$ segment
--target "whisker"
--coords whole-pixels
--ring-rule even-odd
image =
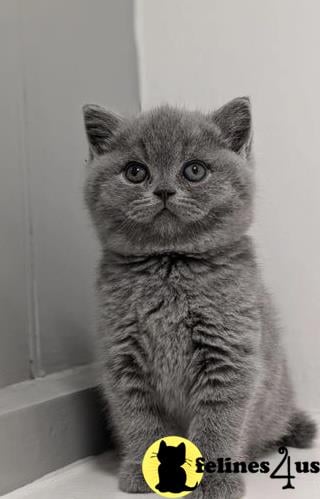
[[[139,206],[136,206],[131,209],[130,209],[129,213],[133,214],[135,213],[139,213],[139,211],[144,212],[145,212],[146,208],[155,206],[151,204],[151,203],[149,204],[144,204],[143,207]]]
[[[145,198],[133,200],[130,204],[130,205],[135,206],[137,206],[142,205],[151,201],[151,199],[147,197]]]

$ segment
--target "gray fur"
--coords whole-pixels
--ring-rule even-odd
[[[255,457],[284,439],[287,444],[311,444],[315,429],[307,417],[297,412],[284,354],[270,298],[262,283],[251,240],[246,234],[253,218],[254,170],[251,148],[251,116],[249,99],[239,97],[214,113],[204,114],[164,106],[130,119],[124,119],[95,106],[84,107],[85,122],[91,151],[85,193],[87,205],[102,245],[102,253],[97,284],[99,303],[99,353],[102,369],[101,382],[122,452],[120,489],[130,492],[150,491],[141,476],[141,459],[148,446],[158,438],[171,434],[185,435],[198,446],[206,459]],[[212,475],[205,479],[191,497],[211,499],[242,497],[244,488],[240,475]],[[181,176],[183,162],[192,159],[202,160],[211,170],[203,181],[193,184]],[[151,171],[151,178],[142,184],[130,184],[123,174],[124,167],[131,160],[143,162]],[[154,195],[155,188],[175,190],[167,202],[169,212],[160,212],[164,202]]]

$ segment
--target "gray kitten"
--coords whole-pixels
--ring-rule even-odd
[[[253,218],[254,170],[251,148],[251,112],[248,98],[237,98],[217,111],[206,115],[165,106],[127,120],[96,106],[84,106],[84,116],[90,151],[85,197],[102,246],[102,255],[98,276],[100,356],[102,368],[102,385],[122,451],[119,488],[128,492],[149,492],[141,473],[141,460],[148,446],[161,437],[172,434],[184,435],[197,445],[208,461],[219,457],[252,458],[281,444],[301,447],[310,445],[315,433],[314,423],[296,406],[272,305],[262,282],[250,238],[246,234]],[[205,478],[191,497],[211,499],[243,497],[244,487],[240,474],[214,474]]]

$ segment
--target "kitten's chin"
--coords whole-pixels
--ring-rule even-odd
[[[166,239],[170,240],[174,237],[174,240],[181,230],[181,224],[179,224],[179,217],[168,208],[164,208],[154,216],[153,221],[152,227],[154,234],[155,238],[159,237],[162,239],[166,240]]]
[[[177,219],[177,215],[174,213],[169,209],[165,207],[158,212],[156,214],[153,219],[154,221],[159,220],[161,220],[163,224],[164,223],[172,221],[172,219]]]

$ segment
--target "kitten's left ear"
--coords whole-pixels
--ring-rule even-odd
[[[249,97],[240,97],[233,100],[223,106],[212,114],[211,117],[220,130],[223,138],[229,148],[238,153],[245,153],[246,155],[250,152],[250,148],[252,139],[252,128],[251,107]]]
[[[115,134],[123,121],[121,117],[114,113],[110,112],[99,106],[95,105],[85,105],[83,108],[84,122],[88,140],[91,153],[94,155],[98,155],[105,154],[110,148]]]
[[[167,446],[165,441],[163,440],[162,439],[159,446],[159,450],[158,452],[160,455],[166,451]]]

